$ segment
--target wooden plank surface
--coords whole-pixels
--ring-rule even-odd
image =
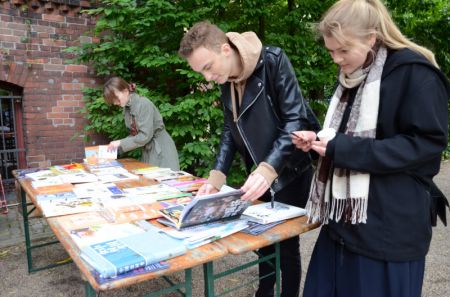
[[[257,236],[252,235],[241,232],[233,234],[219,240],[217,242],[226,247],[229,253],[234,254],[240,254],[258,249],[275,243],[298,235],[319,227],[319,223],[313,224],[308,224],[306,215],[288,220],[287,221],[272,228]]]

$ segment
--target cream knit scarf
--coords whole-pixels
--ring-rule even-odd
[[[331,159],[324,157],[318,160],[318,168],[313,179],[307,208],[310,222],[319,222],[327,224],[329,219],[337,221],[343,220],[348,223],[355,224],[366,223],[370,178],[370,174],[343,168],[333,168]],[[324,128],[333,128],[338,131],[348,101],[340,101],[344,88],[352,88],[359,85],[344,133],[353,137],[375,138],[378,114],[381,76],[387,53],[386,48],[380,47],[372,64],[368,67],[355,72],[350,77],[346,77],[341,73],[339,78],[340,84],[337,88],[331,100],[324,122]]]

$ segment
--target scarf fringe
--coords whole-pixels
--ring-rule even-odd
[[[332,199],[332,203],[329,218],[334,220],[338,222],[342,219],[346,223],[357,224],[362,223],[366,223],[367,217],[367,208],[368,200],[364,197],[360,197],[356,198],[336,199]]]
[[[321,200],[315,201],[309,200],[305,208],[308,214],[308,223],[314,223],[319,222],[322,224],[328,224],[329,219],[339,222],[342,218],[344,223],[349,223],[353,224],[366,223],[367,219],[367,209],[368,199],[362,198],[333,199],[332,198],[331,207],[329,202],[325,202]]]

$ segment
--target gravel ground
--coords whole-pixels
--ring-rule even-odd
[[[0,296],[30,297],[39,296],[65,297],[84,296],[83,280],[76,266],[72,263],[59,267],[38,272],[28,275],[24,243],[0,248]],[[450,296],[450,230],[440,223],[434,229],[433,238],[427,260],[423,290],[423,297]],[[121,296],[142,296],[152,290],[161,288],[165,285],[160,279],[143,283],[123,289],[111,291],[99,295],[112,297]],[[251,279],[257,275],[257,268],[252,268],[224,278],[216,284],[217,293],[227,287],[240,284],[246,280]],[[311,253],[318,234],[318,229],[301,235],[301,248],[303,268],[303,275],[305,275]],[[37,265],[58,259],[63,259],[68,257],[60,246],[56,245],[35,251],[35,260]],[[238,257],[226,257],[216,263],[214,268],[216,272],[232,267],[236,264],[255,259],[255,254],[249,253]],[[434,179],[443,192],[450,198],[450,162],[443,162],[440,174]],[[203,276],[202,267],[194,267],[193,272],[193,297],[203,296]],[[227,295],[234,297],[249,297],[253,295],[255,288],[247,287]],[[172,276],[173,280],[183,280],[183,274],[179,273]],[[180,296],[172,293],[164,296]],[[5,227],[0,225],[0,229]]]

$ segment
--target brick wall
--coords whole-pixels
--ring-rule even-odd
[[[0,0],[0,40],[1,48],[0,81],[12,84],[23,93],[23,128],[27,167],[38,167],[81,161],[83,157],[85,144],[81,135],[74,140],[70,140],[77,132],[81,134],[84,123],[83,115],[78,112],[83,105],[82,98],[82,88],[99,85],[100,81],[96,77],[92,69],[84,65],[75,65],[70,62],[71,54],[63,52],[66,47],[76,45],[80,42],[96,42],[89,37],[79,37],[94,25],[95,21],[89,16],[81,14],[81,9],[90,7],[90,2],[75,0]]]

